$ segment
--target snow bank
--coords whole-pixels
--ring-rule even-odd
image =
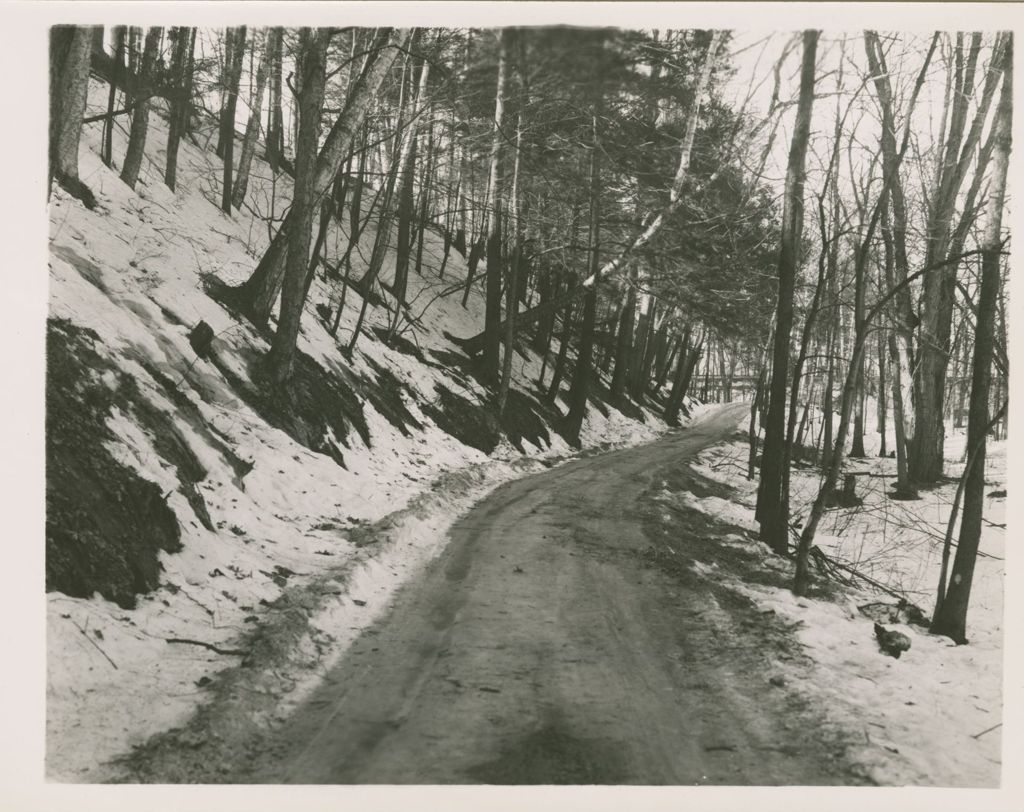
[[[969,646],[958,646],[915,625],[886,623],[910,637],[913,646],[898,660],[880,654],[873,632],[873,622],[856,607],[892,597],[862,589],[849,589],[841,602],[794,597],[790,591],[752,583],[716,570],[715,576],[794,626],[795,632],[815,666],[809,672],[794,663],[778,662],[773,666],[815,700],[833,723],[849,730],[863,730],[864,744],[849,754],[881,785],[999,786],[1001,772],[1003,559],[1005,536],[1005,498],[991,496],[986,501],[985,522],[968,618]],[[902,592],[928,612],[933,605],[943,536],[956,486],[952,483],[922,492],[920,502],[888,500],[884,490],[893,480],[895,459],[848,460],[847,469],[871,474],[858,478],[858,493],[865,501],[860,508],[830,510],[823,521],[816,543],[827,554]],[[748,448],[743,442],[730,442],[707,449],[693,467],[701,475],[735,489],[736,500],[696,496],[688,491],[664,496],[756,532],[753,508],[758,483],[745,479]],[[795,468],[792,474],[793,516],[805,516],[819,483],[817,470]],[[986,468],[986,493],[1005,490],[1005,444],[993,443]],[[761,562],[791,578],[791,563],[768,555]],[[959,456],[957,441],[949,443],[947,471],[953,469]],[[867,446],[877,448],[878,436],[868,438]]]

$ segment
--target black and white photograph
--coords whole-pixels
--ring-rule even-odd
[[[544,786],[568,808],[649,808],[620,788],[660,788],[656,801],[674,809],[1019,809],[1008,790],[1020,786],[1020,609],[1013,592],[1016,400],[1011,401],[1014,186],[1014,49],[1020,9],[1010,5],[693,3],[343,3],[13,4],[34,14],[24,68],[7,61],[7,81],[35,99],[30,153],[4,152],[32,185],[4,203],[33,252],[13,275],[39,278],[11,301],[23,326],[6,328],[16,391],[33,391],[31,466],[7,472],[35,519],[17,526],[19,596],[4,612],[28,623],[37,665],[13,705],[36,703],[30,761],[48,810],[89,809],[101,792],[136,809],[360,808],[450,808],[428,789],[474,787],[471,808],[490,809]],[[346,792],[399,786],[424,790],[379,803]],[[178,796],[179,785],[248,794]],[[891,788],[928,790],[899,802]]]

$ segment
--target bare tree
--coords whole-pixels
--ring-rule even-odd
[[[156,27],[152,27],[147,30],[143,52],[141,69],[138,82],[128,145],[120,177],[125,184],[134,189],[137,182],[143,159],[148,130],[148,124],[150,103],[149,98],[152,93],[153,74],[163,29]]]
[[[758,517],[760,524],[760,537],[777,553],[784,554],[788,548],[788,513],[785,509],[783,497],[783,473],[787,386],[791,332],[793,319],[793,297],[803,222],[803,193],[805,174],[805,164],[814,96],[815,62],[819,32],[810,30],[803,33],[803,53],[798,103],[787,168],[778,269],[778,292],[772,368],[758,498]]]
[[[299,35],[302,58],[301,62],[302,76],[298,100],[299,132],[296,144],[295,179],[291,208],[295,232],[290,244],[283,285],[280,318],[268,358],[272,381],[278,385],[286,383],[292,375],[296,345],[306,290],[306,276],[310,271],[308,259],[316,191],[317,152],[326,77],[326,53],[332,30],[302,28]]]
[[[951,243],[956,204],[969,167],[975,158],[978,144],[1000,76],[1000,52],[1004,44],[1002,35],[996,38],[973,121],[967,126],[969,106],[975,95],[975,78],[982,47],[982,34],[970,34],[970,44],[966,45],[963,33],[956,34],[954,77],[948,124],[944,144],[940,144],[943,155],[926,230],[925,264],[931,266],[948,259],[956,249]],[[941,272],[924,277],[920,324],[920,344],[915,377],[915,430],[910,446],[909,465],[911,478],[921,482],[933,482],[942,476],[944,440],[943,407],[946,371],[950,355],[949,343],[957,267],[955,263],[944,263]],[[975,172],[984,172],[984,166],[977,166]]]
[[[600,265],[601,172],[599,132],[598,128],[603,104],[603,89],[599,86],[596,91],[592,114],[592,133],[589,163],[589,193],[588,272],[596,283],[589,286],[584,298],[577,357],[569,397],[569,409],[564,421],[567,435],[578,444],[583,420],[585,416],[592,376],[594,334],[597,308],[597,287]]]
[[[276,42],[282,35],[281,28],[273,28],[265,37],[256,76],[255,85],[249,103],[250,112],[242,144],[242,148],[231,198],[232,207],[240,209],[245,199],[252,159],[255,153],[256,141],[260,128],[264,92],[267,80],[269,61],[269,55],[274,49]],[[253,47],[257,45],[254,40]]]
[[[415,93],[410,93],[407,98],[407,107],[404,117],[407,123],[402,152],[399,158],[401,173],[397,179],[399,186],[397,193],[398,211],[398,227],[395,270],[393,285],[396,307],[389,335],[395,334],[401,320],[408,286],[408,274],[412,251],[411,233],[415,199],[414,188],[420,113],[427,106],[428,86],[430,71],[430,59],[424,59],[421,63]],[[410,71],[410,83],[413,78]]]
[[[50,65],[49,142],[49,188],[54,180],[88,207],[93,208],[96,202],[93,194],[79,178],[78,153],[82,124],[86,106],[93,33],[92,28],[80,26],[54,26],[50,32],[49,61]]]
[[[246,43],[246,27],[242,26],[232,30],[231,35],[226,41],[231,44],[227,47],[226,100],[221,112],[220,140],[218,146],[218,153],[223,159],[223,173],[221,209],[227,214],[231,214],[233,164],[234,160],[235,122],[240,79]]]
[[[107,116],[104,120],[101,151],[101,159],[107,167],[112,167],[112,140],[116,102],[119,82],[124,82],[123,75],[126,34],[126,26],[114,26],[112,31],[114,40],[114,53],[109,85]]]
[[[496,378],[498,373],[501,335],[501,291],[504,261],[502,240],[504,179],[503,170],[503,157],[505,109],[508,66],[512,32],[506,27],[500,30],[498,66],[490,156],[486,210],[487,222],[485,321],[483,355],[483,364],[487,374]]]
[[[190,115],[193,84],[193,69],[196,29],[192,28],[179,27],[174,29],[171,37],[174,42],[171,73],[173,84],[169,108],[169,123],[165,177],[165,183],[173,192],[177,183],[178,153],[182,136],[187,132]]]
[[[966,620],[975,563],[979,548],[984,501],[986,437],[992,426],[989,404],[994,353],[996,310],[1001,277],[1002,225],[1008,166],[1012,137],[1012,41],[1006,44],[1002,58],[1003,86],[994,124],[993,168],[988,204],[988,215],[981,243],[982,270],[975,325],[975,340],[967,438],[968,457],[963,484],[963,512],[955,557],[948,586],[942,595],[942,584],[931,628],[932,633],[947,635],[959,643],[966,643]]]
[[[518,33],[518,55],[516,70],[519,88],[519,110],[516,116],[516,131],[512,177],[510,195],[509,216],[512,244],[512,256],[507,264],[506,285],[506,315],[504,331],[504,345],[497,403],[499,416],[504,413],[511,383],[512,365],[516,335],[516,317],[518,308],[522,268],[525,263],[524,242],[523,209],[520,192],[521,168],[524,142],[523,137],[524,126],[523,111],[527,104],[527,94],[525,74],[526,35],[521,29]]]
[[[368,111],[408,37],[408,29],[379,29],[371,50],[372,57],[353,86],[347,105],[335,122],[322,147],[317,162],[314,205],[328,192],[336,176],[353,145]],[[254,323],[265,324],[277,299],[284,273],[284,264],[290,240],[294,232],[294,220],[290,211],[251,277],[230,296]]]
[[[272,170],[276,174],[284,157],[282,92],[283,30],[276,29],[276,34],[268,45],[270,64],[270,98],[266,142],[267,158]]]

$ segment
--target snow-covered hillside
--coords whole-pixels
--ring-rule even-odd
[[[536,392],[541,360],[526,350],[514,361],[515,421],[496,423],[470,362],[445,335],[470,336],[482,328],[483,297],[475,289],[465,309],[455,288],[467,269],[454,251],[443,280],[436,277],[442,240],[427,232],[424,276],[411,275],[409,298],[416,323],[389,347],[374,329],[387,327],[388,311],[374,307],[353,358],[341,353],[363,300],[350,288],[336,340],[314,311],[317,303],[337,307],[337,295],[317,277],[302,327],[296,413],[263,394],[256,372],[269,338],[205,292],[211,277],[233,285],[248,277],[269,240],[266,218],[279,217],[288,200],[288,179],[255,159],[246,208],[229,218],[219,210],[220,162],[213,153],[214,124],[181,143],[177,194],[162,184],[167,123],[159,109],[152,113],[144,166],[135,192],[99,161],[100,122],[85,125],[80,157],[81,177],[99,199],[93,212],[55,188],[50,206],[50,434],[64,443],[47,451],[63,511],[48,518],[66,534],[64,552],[79,564],[95,553],[122,581],[100,590],[95,579],[48,592],[47,773],[59,780],[94,780],[107,774],[110,762],[153,734],[186,721],[198,706],[238,686],[239,672],[270,697],[251,714],[254,725],[285,712],[356,634],[381,613],[398,584],[440,550],[450,520],[498,483],[575,453],[552,426],[559,413]],[[580,435],[585,447],[631,444],[654,438],[667,427],[649,411],[638,420],[595,402]],[[76,550],[102,518],[116,525],[126,549]],[[197,359],[188,334],[202,320],[216,334],[210,358]],[[353,277],[361,275],[375,234],[370,224],[354,257]],[[102,111],[108,89],[95,81],[90,90],[90,114]],[[329,235],[328,254],[337,257],[347,237],[339,226]],[[74,496],[84,471],[107,481]],[[119,125],[114,134],[115,166],[124,152],[127,135]]]
[[[1006,534],[1006,443],[992,443],[986,465],[985,521],[974,577],[968,621],[969,646],[957,646],[947,637],[930,634],[919,618],[895,610],[897,599],[856,577],[836,596],[797,598],[787,589],[743,580],[720,570],[713,574],[756,602],[767,613],[791,623],[813,667],[803,663],[776,663],[779,670],[826,711],[831,722],[846,730],[864,730],[864,742],[854,756],[881,785],[996,786],[1000,783],[1002,753],[1003,611]],[[929,615],[934,605],[944,536],[957,485],[954,480],[920,492],[920,500],[901,501],[886,495],[895,481],[895,459],[877,457],[880,435],[869,431],[865,438],[866,458],[848,460],[844,470],[858,473],[857,495],[863,503],[828,511],[814,544],[834,560],[903,595]],[[704,451],[694,470],[736,494],[731,501],[684,492],[665,496],[757,534],[754,510],[758,482],[745,479],[749,446],[739,439]],[[797,466],[790,475],[794,521],[806,515],[821,483],[817,468]],[[897,660],[881,655],[872,630],[875,619],[909,636],[912,647]],[[955,477],[963,472],[964,430],[947,427],[946,472]],[[792,563],[774,556],[759,542],[761,568],[778,573],[784,583],[792,583]],[[737,543],[749,549],[750,541],[737,538]]]

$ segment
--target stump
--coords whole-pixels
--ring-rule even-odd
[[[207,358],[212,342],[215,336],[213,329],[209,324],[201,320],[190,332],[188,338],[193,349],[200,358]]]

